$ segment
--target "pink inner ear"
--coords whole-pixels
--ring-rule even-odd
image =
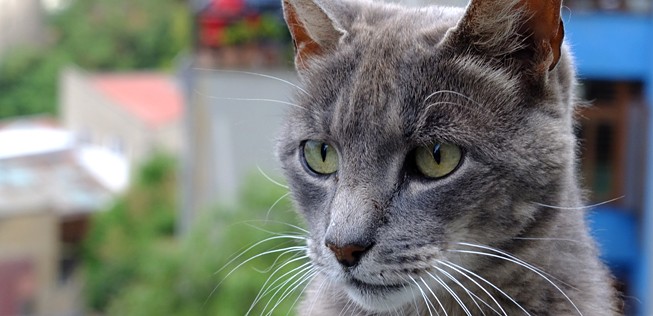
[[[527,28],[533,36],[538,49],[542,42],[545,56],[552,55],[552,62],[547,66],[548,70],[552,70],[557,64],[559,60],[561,52],[561,47],[564,36],[564,27],[560,18],[561,0],[522,0],[521,3],[526,11],[527,15],[531,17],[526,24]]]
[[[297,68],[304,69],[308,66],[307,61],[315,56],[322,54],[322,47],[308,35],[309,34],[304,25],[299,18],[295,9],[287,0],[284,0],[284,15],[290,32],[293,38],[295,49],[295,63]]]

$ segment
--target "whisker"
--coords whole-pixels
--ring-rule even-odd
[[[282,200],[286,197],[290,195],[292,193],[288,192],[279,197],[272,205],[271,205],[266,214],[266,215],[265,219],[268,220],[271,212],[274,207]]]
[[[290,253],[295,253],[289,258],[285,260],[289,260],[300,257],[302,258],[306,258],[308,257],[305,253],[304,251],[300,252],[295,249],[290,249],[278,255],[273,262],[268,268],[264,269],[262,269],[254,268],[254,270],[262,274],[264,274],[270,272],[276,265],[278,261],[286,255]]]
[[[315,273],[307,283],[306,285],[298,295],[291,305],[286,315],[287,316],[289,316],[291,311],[292,311],[300,298],[301,298],[313,279],[314,279],[318,272],[319,271],[315,270]],[[326,282],[326,279],[321,282],[319,289],[318,287],[318,297],[320,291],[322,287]],[[311,305],[311,309],[307,315],[308,316],[312,313],[312,306]]]
[[[219,273],[225,269],[232,263],[244,255],[251,250],[259,245],[269,241],[280,239],[292,239],[305,240],[305,238],[303,237],[294,236],[290,235],[284,235],[282,236],[275,236],[269,237],[265,239],[255,243],[230,260],[221,268],[215,272],[214,271],[214,275],[218,274]]]
[[[309,309],[308,312],[308,316],[312,315],[312,312],[315,305],[317,301],[317,299],[322,291],[326,283],[327,288],[331,283],[332,282],[331,279],[327,278],[324,278],[321,284],[318,288],[316,293],[314,296]]]
[[[310,284],[310,281],[314,278],[318,271],[312,271],[310,274],[306,275],[301,279],[299,279],[290,287],[285,290],[281,297],[268,313],[267,316],[272,315],[273,311],[289,296],[299,288],[303,283],[307,283],[299,294],[300,297],[305,290]]]
[[[208,95],[203,93],[196,89],[193,92],[206,98],[220,100],[242,101],[263,102],[268,102],[281,104],[296,107],[308,111],[308,109],[296,104],[291,102],[273,99],[259,98],[243,98],[225,97],[221,97]]]
[[[276,185],[283,188],[288,189],[290,188],[288,186],[283,184],[278,181],[275,180],[271,177],[265,172],[262,169],[259,165],[256,165],[257,169],[267,180]]]
[[[343,307],[338,315],[338,316],[345,315],[347,315],[344,313],[349,311],[349,310],[353,305],[353,301],[349,300]]]
[[[298,270],[302,270],[299,273],[303,272],[307,267],[310,268],[310,262],[307,262],[283,274],[278,277],[271,283],[269,283],[273,276],[287,265],[299,260],[307,258],[306,256],[290,260],[286,262],[280,266],[268,277],[263,285],[252,302],[245,316],[249,315],[249,314],[260,300],[272,291],[283,285],[273,286],[282,279],[289,274],[294,273]]]
[[[557,285],[553,282],[537,269],[525,264],[511,258],[483,252],[478,251],[458,250],[448,250],[454,252],[465,253],[481,255],[486,256],[493,257],[509,261],[524,267],[533,272],[537,274],[556,288],[570,303],[576,310],[578,314],[582,316],[582,314],[578,308],[563,290]]]
[[[451,280],[464,290],[466,293],[471,299],[481,313],[485,316],[485,313],[476,300],[475,297],[479,299],[476,295],[474,295],[460,282],[454,277],[446,271],[436,266],[432,266],[436,269],[441,273]],[[489,305],[482,300],[481,300],[485,305]]]
[[[565,285],[573,289],[578,291],[578,288],[574,287],[574,286],[567,283],[553,275],[545,271],[541,268],[535,265],[529,263],[511,254],[501,250],[487,246],[468,243],[458,243],[466,246],[479,248],[491,251],[500,254],[517,261],[522,264],[526,266],[536,270]]]
[[[426,97],[423,103],[425,103],[432,97],[439,94],[446,93],[452,94],[463,98],[479,106],[483,106],[480,103],[461,93],[451,90],[440,90],[433,93]]]
[[[296,231],[279,232],[271,231],[252,224],[250,223],[257,222],[263,222],[264,225],[269,223],[282,224],[291,227],[296,228],[300,228],[298,227],[284,222],[272,220],[264,219],[257,220],[252,220],[241,222],[249,227],[272,235],[279,236],[285,236],[294,237],[305,240],[308,239],[304,236],[305,232],[294,232]]]
[[[416,285],[424,301],[430,316],[433,316],[432,309],[431,311],[431,306],[433,306],[429,299],[427,297],[425,293],[422,289],[421,287],[415,280],[412,276],[409,276],[410,280]],[[434,309],[436,308],[434,307],[433,307]]]
[[[279,252],[283,252],[281,255],[295,251],[301,251],[305,250],[305,246],[296,246],[292,247],[289,247],[267,251],[256,255],[250,258],[239,264],[228,273],[214,288],[209,294],[206,301],[208,302],[208,300],[215,292],[228,278],[232,274],[236,271],[241,267],[250,261],[265,255]],[[223,268],[213,274],[217,274],[225,268]],[[234,261],[232,259],[230,262]]]
[[[450,294],[468,316],[472,316],[469,310],[458,296],[442,279],[435,275],[434,275],[427,271],[426,273],[439,283],[446,291],[450,293]]]
[[[431,288],[427,286],[427,288],[428,290],[435,299],[438,304],[441,308],[445,315],[446,316],[448,316],[446,310],[441,302],[437,296],[431,289]],[[420,281],[421,279],[422,283],[426,284],[426,282],[420,275]],[[439,314],[436,309],[436,312],[439,316]]]
[[[266,313],[268,307],[281,291],[285,288],[286,290],[292,288],[306,277],[312,273],[313,269],[311,266],[309,266],[302,269],[289,278],[284,281],[264,295],[269,294],[272,290],[276,290],[269,299],[265,305],[262,310],[261,315],[269,315],[280,302],[280,298],[277,299],[277,303],[273,306],[271,311]],[[286,291],[285,291],[281,293],[282,297]]]
[[[518,240],[533,240],[552,241],[562,241],[575,243],[579,244],[583,244],[582,242],[570,239],[560,238],[547,238],[527,237],[514,237],[511,239]]]
[[[477,274],[463,267],[452,262],[448,262],[450,265],[468,273],[471,275],[476,277],[482,281],[489,285],[507,298],[528,315],[532,315],[509,295],[489,281]]]
[[[611,203],[624,198],[626,196],[621,196],[616,198],[615,198],[602,202],[590,205],[585,206],[573,207],[565,207],[549,205],[541,203],[535,202],[530,202],[536,205],[553,209],[564,210],[581,210],[590,209],[599,206]]]
[[[416,296],[413,290],[413,288],[412,286],[409,288],[411,292],[411,296],[414,304],[415,310],[416,315],[420,315],[420,311],[416,298]],[[408,280],[403,276],[397,273],[396,275],[401,278],[404,282],[403,288],[405,289],[408,282]]]
[[[472,278],[468,276],[468,275],[454,267],[448,264],[448,262],[438,260],[437,262],[457,272],[462,275],[473,283],[489,296],[490,298],[497,306],[502,312],[504,316],[508,316],[496,299],[482,286]],[[496,313],[499,314],[497,311],[492,308],[489,304],[482,300],[480,300],[484,303],[491,309]]]
[[[460,103],[444,101],[440,101],[438,102],[432,103],[428,105],[424,111],[424,112],[428,112],[429,109],[434,106],[441,105],[452,105],[462,107],[466,107],[466,105]]]
[[[234,73],[244,74],[262,77],[275,80],[289,85],[296,88],[305,94],[310,96],[306,90],[295,84],[291,82],[281,78],[273,76],[260,73],[256,73],[252,72],[235,70],[217,69],[203,68],[197,67],[192,68],[195,70],[215,72]]]
[[[299,226],[284,222],[275,220],[269,220],[258,219],[254,220],[250,220],[241,222],[241,223],[262,222],[265,224],[270,223],[274,223],[284,225],[298,230],[303,234],[299,235],[293,235],[296,237],[300,237],[304,239],[306,239],[307,238],[303,235],[305,234],[309,234],[309,231]],[[261,230],[272,234],[279,235],[279,233],[260,229]],[[253,226],[250,227],[258,228],[259,227]],[[292,232],[295,233],[297,232]]]

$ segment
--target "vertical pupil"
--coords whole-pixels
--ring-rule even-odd
[[[438,144],[435,144],[433,151],[433,157],[436,163],[439,164],[441,163],[441,152],[440,150],[441,144],[437,143]]]
[[[321,149],[321,153],[322,161],[325,162],[328,150],[328,144],[324,143],[322,143]]]

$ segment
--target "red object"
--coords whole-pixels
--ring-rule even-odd
[[[27,259],[0,262],[0,316],[20,315],[32,312],[23,310],[27,306],[36,299],[38,285],[37,283],[34,264],[31,260]]]
[[[223,37],[224,30],[231,22],[244,15],[246,8],[244,0],[213,0],[199,15],[198,20],[200,32],[199,41],[202,46],[215,47],[221,46],[224,40]]]
[[[222,14],[229,15],[237,15],[243,12],[245,7],[245,4],[243,0],[214,0],[210,3],[214,10],[216,10]]]
[[[182,112],[183,98],[179,89],[169,76],[151,73],[133,73],[131,74],[108,74],[94,76],[91,80],[92,84],[109,99],[128,112],[152,126],[158,126],[178,120],[181,116]]]

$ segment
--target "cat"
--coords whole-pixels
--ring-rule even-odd
[[[298,315],[618,315],[620,306],[611,275],[599,259],[584,218],[582,191],[577,183],[577,141],[574,135],[574,71],[560,15],[561,0],[472,0],[466,9],[445,7],[407,8],[394,4],[357,0],[283,0],[283,12],[295,46],[295,64],[301,84],[280,136],[277,150],[295,205],[308,227],[307,250],[313,272],[298,308]]]

